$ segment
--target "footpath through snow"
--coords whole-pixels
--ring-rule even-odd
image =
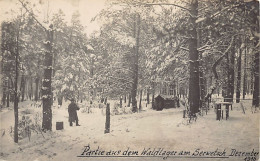
[[[199,116],[196,122],[192,122],[192,124],[187,124],[187,120],[182,118],[183,114],[183,108],[172,109],[168,109],[161,111],[155,111],[147,108],[140,113],[117,115],[111,116],[111,129],[109,134],[104,134],[105,122],[104,110],[97,108],[91,109],[92,113],[86,113],[78,112],[80,127],[70,127],[68,121],[68,113],[65,107],[53,109],[53,132],[43,133],[44,137],[40,134],[33,133],[30,139],[26,138],[19,140],[18,144],[13,143],[13,139],[9,134],[10,128],[14,123],[13,110],[5,110],[0,113],[1,119],[1,136],[3,131],[6,133],[1,137],[1,143],[0,160],[5,160],[12,161],[19,160],[30,161],[61,160],[65,161],[78,160],[104,160],[104,157],[78,157],[78,156],[90,154],[95,155],[108,152],[111,156],[119,154],[122,155],[124,151],[127,156],[132,156],[131,158],[123,157],[117,158],[111,157],[105,159],[118,160],[161,160],[165,159],[170,160],[201,160],[201,157],[207,157],[207,152],[214,152],[217,154],[225,153],[226,158],[208,158],[208,160],[244,160],[246,153],[259,152],[259,113],[252,113],[249,107],[244,115],[239,104],[235,104],[228,120],[217,121],[216,116],[212,108],[207,115]],[[40,108],[33,107],[29,107],[30,101],[24,104],[24,108],[20,108],[19,112],[29,110],[31,115],[42,112]],[[56,121],[64,121],[64,130],[55,131],[55,125]],[[164,156],[158,156],[160,152],[167,151]],[[143,155],[147,157],[135,157],[136,155]],[[178,155],[183,151],[183,156]],[[256,159],[258,160],[259,154]],[[144,151],[147,151],[145,155]]]

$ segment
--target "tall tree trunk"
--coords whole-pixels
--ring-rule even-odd
[[[252,50],[255,52],[254,57],[254,67],[253,65],[254,81],[253,98],[252,105],[256,107],[259,107],[259,73],[259,55],[260,57],[259,51],[259,47],[257,47],[259,42],[259,37],[255,36],[254,44],[255,50]],[[254,31],[257,33],[259,33],[259,18],[258,20],[259,12],[259,2],[254,0],[256,8],[254,13],[253,20],[253,24],[255,24]]]
[[[247,47],[245,47],[244,52],[244,69],[243,84],[243,99],[245,99],[245,97],[247,89],[247,70],[246,72],[247,68]],[[245,44],[246,42],[245,46],[247,46],[247,41],[245,38]]]
[[[205,82],[207,81],[204,81],[204,73],[203,68],[202,53],[199,53],[199,60],[200,58],[199,65],[199,79],[200,95],[200,107],[202,110],[204,106],[205,108],[205,103],[204,98],[206,94],[205,87]],[[201,40],[200,35],[201,37],[201,30],[198,29],[197,38],[197,47],[200,47]]]
[[[254,84],[254,64],[253,62],[251,68],[252,66],[251,71],[251,73],[250,78],[251,76],[250,81],[250,94],[253,94]],[[253,58],[250,60],[255,60]],[[254,57],[254,55],[251,56]]]
[[[124,103],[128,102],[127,101],[126,97],[127,97],[125,93],[124,96]]]
[[[233,47],[232,45],[231,50],[226,56],[227,62],[226,67],[227,71],[226,76],[227,80],[225,81],[224,88],[224,101],[227,102],[233,102],[234,88],[234,45]]]
[[[42,84],[42,94],[43,112],[43,117],[42,126],[43,130],[52,130],[52,110],[51,106],[52,102],[52,89],[51,85],[52,79],[52,54],[53,36],[53,25],[50,25],[50,29],[46,30],[47,36],[47,40],[45,44],[46,51],[45,54],[45,61],[44,78]]]
[[[238,69],[237,80],[236,95],[236,103],[239,103],[240,101],[240,96],[241,82],[241,60],[242,52],[240,48],[239,51],[239,56],[237,60],[237,64],[238,68],[237,66]]]
[[[21,97],[21,102],[25,101],[24,100],[25,90],[25,78],[23,74],[22,73],[21,82],[20,88],[22,99]]]
[[[35,82],[36,85],[35,90],[35,101],[38,101],[38,96],[39,90],[38,92],[39,86],[39,79],[40,78],[36,77]]]
[[[223,88],[222,90],[224,94],[221,95],[224,95],[224,102],[229,102],[231,101],[230,97],[231,99],[231,89],[230,85],[231,79],[231,75],[230,71],[231,73],[230,66],[230,51],[226,56],[226,61],[227,59],[226,66],[227,71],[225,77],[226,78],[223,84]]]
[[[199,79],[200,97],[199,107],[202,111],[203,103],[204,96],[203,92],[204,94],[203,79],[203,69],[202,62],[203,64],[202,59],[202,54],[200,53],[198,53],[199,57]],[[200,46],[201,36],[201,31],[199,28],[197,31],[197,48],[201,47]],[[197,27],[200,28],[200,26]]]
[[[18,74],[19,66],[19,61],[18,63],[19,55],[19,34],[20,24],[19,26],[16,39],[16,49],[15,66],[15,84],[14,82],[15,86],[14,99],[14,114],[15,118],[14,131],[14,142],[17,143],[18,143],[18,80],[19,72]]]
[[[204,77],[203,71],[202,64],[200,66],[200,70],[199,75],[200,73],[200,80],[199,78],[200,83],[199,81],[200,85],[200,108],[203,108],[203,104],[204,104],[203,100],[206,94],[205,90]]]
[[[131,94],[130,92],[129,97],[128,107],[130,107],[131,101]]]
[[[134,82],[132,86],[131,96],[132,102],[132,110],[133,112],[137,112],[137,101],[136,97],[137,93],[138,76],[137,74],[138,70],[137,72],[138,68],[138,65],[135,65],[134,81]]]
[[[176,89],[177,97],[181,97],[179,95],[179,83],[177,78],[176,85]]]
[[[32,100],[33,94],[33,80],[31,76],[30,81],[30,87],[29,96],[30,100]]]
[[[224,69],[223,68],[224,74],[224,80],[222,86],[222,95],[224,98],[224,102],[227,102],[229,97],[229,93],[230,93],[228,85],[230,77],[229,64],[230,66],[229,61],[229,53],[227,53],[225,57],[226,59],[226,64]],[[225,68],[227,70],[224,70]]]
[[[190,16],[190,23],[192,27],[192,28],[190,31],[189,50],[190,69],[189,88],[189,93],[190,107],[191,115],[193,115],[198,112],[200,99],[199,88],[199,64],[198,59],[197,40],[197,26],[196,21],[198,13],[198,0],[192,0],[190,10],[190,12],[192,16]]]
[[[14,83],[12,79],[10,78],[9,77],[10,83],[10,89],[14,89]],[[10,99],[9,97],[10,102],[14,102],[14,95],[10,93],[9,95]],[[15,78],[14,77],[14,79],[15,79]]]
[[[142,96],[143,90],[140,91],[140,96],[139,107],[139,111],[143,110],[142,109]]]
[[[132,110],[133,112],[137,112],[137,101],[136,97],[137,93],[138,77],[138,70],[139,54],[139,43],[140,27],[140,16],[141,15],[137,14],[135,15],[134,36],[136,43],[136,44],[133,49],[134,49],[134,55],[133,68],[134,66],[133,82],[131,94],[132,96]]]
[[[10,97],[10,82],[8,78],[7,89],[8,89],[7,93],[7,97],[6,104],[7,102],[7,107],[9,107]]]
[[[147,92],[147,104],[150,104],[150,89],[148,87]]]
[[[253,98],[252,105],[256,107],[259,107],[259,52],[257,52],[255,53],[254,66],[254,83]]]
[[[155,104],[154,105],[155,101],[154,99],[156,97],[153,95],[155,95],[153,91],[152,96],[152,108],[154,108]]]
[[[235,47],[232,47],[231,50],[230,67],[229,65],[230,69],[229,67],[230,73],[230,79],[229,83],[230,91],[230,98],[231,98],[230,102],[233,102],[234,92],[234,79],[235,81],[234,76],[235,78],[234,71],[235,55]]]
[[[2,105],[5,106],[6,104],[6,99],[7,95],[6,97],[7,90],[6,92],[6,87],[3,87],[3,92],[2,101]]]
[[[122,96],[120,96],[120,108],[122,108],[122,104],[123,100]]]
[[[41,98],[42,94],[42,89],[40,88],[38,90],[38,99]],[[39,88],[40,86],[41,88],[43,84],[42,81],[41,76],[39,79]]]
[[[152,82],[152,101],[151,99],[152,105],[152,109],[155,109],[155,103],[154,99],[155,91],[155,82]]]
[[[78,88],[78,92],[77,95],[78,93],[77,99],[79,102],[80,98],[80,86],[79,88],[80,84],[80,75],[81,77],[80,72],[81,74],[80,69],[79,67],[78,81],[78,85],[77,90]],[[54,74],[54,73],[53,72],[53,74]]]

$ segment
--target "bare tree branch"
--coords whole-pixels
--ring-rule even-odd
[[[181,46],[180,49],[182,49],[186,51],[189,51],[189,49]]]
[[[158,5],[161,6],[165,6],[165,5],[178,7],[182,9],[190,12],[190,9],[187,8],[176,4],[170,3],[149,3],[135,2],[137,3],[132,3],[138,5],[150,6],[154,6]]]
[[[219,57],[213,65],[212,68],[213,73],[215,78],[215,82],[213,87],[212,87],[210,92],[205,96],[204,101],[206,101],[213,93],[218,85],[218,81],[219,79],[216,69],[217,66],[221,61],[227,54],[232,46],[233,46],[234,38],[236,35],[233,35],[231,39],[231,41],[229,45],[225,51],[222,55],[222,56]]]
[[[35,16],[33,12],[34,11],[29,11],[29,10],[26,5],[22,0],[19,0],[19,1],[21,4],[25,9],[28,13],[31,13],[31,15],[36,22],[45,30],[47,30],[42,24],[42,22],[41,24]]]
[[[220,11],[217,12],[209,16],[202,17],[197,19],[196,22],[197,23],[203,22],[204,21],[208,19],[211,19],[219,15],[223,12],[227,10],[228,11],[236,7],[240,6],[240,4],[236,5],[235,5],[231,7],[229,6],[226,7]]]

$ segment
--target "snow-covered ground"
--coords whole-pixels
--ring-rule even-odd
[[[83,103],[78,113],[80,126],[76,126],[70,127],[68,123],[68,113],[66,108],[69,102],[67,102],[60,108],[54,107],[53,112],[53,131],[41,134],[32,133],[30,140],[26,137],[15,144],[9,133],[11,128],[14,124],[14,115],[12,109],[6,109],[0,112],[1,120],[1,139],[0,160],[17,161],[15,160],[33,161],[58,160],[56,161],[87,160],[161,160],[165,159],[170,160],[199,160],[211,160],[244,160],[246,156],[230,156],[232,149],[242,152],[259,152],[259,112],[253,113],[251,111],[250,101],[242,101],[246,108],[245,115],[242,111],[240,104],[234,104],[228,120],[217,121],[213,108],[211,108],[207,115],[199,116],[196,122],[188,123],[187,119],[182,119],[184,107],[173,109],[166,109],[162,111],[155,111],[144,105],[144,111],[131,114],[129,108],[125,109],[125,114],[115,115],[111,115],[111,126],[110,133],[104,135],[105,125],[105,109],[99,108],[92,108],[89,113],[84,111],[85,104]],[[131,158],[127,157],[78,157],[85,151],[85,146],[90,146],[90,150],[96,150],[108,152],[122,150],[118,153],[122,156],[125,150],[132,151],[138,151],[138,158],[134,153],[130,154]],[[143,150],[148,148],[158,150],[162,149],[166,151],[177,151],[175,156],[171,156],[167,158],[163,158],[163,156],[145,157],[140,157]],[[41,113],[41,108],[31,106],[32,102],[26,101],[19,105],[19,114],[24,113],[29,116],[34,116],[38,113]],[[198,151],[217,151],[221,152],[226,151],[226,158],[204,158],[208,156],[202,156],[196,155]],[[64,130],[55,130],[57,121],[64,121]],[[114,102],[110,101],[111,105],[111,113],[113,110]],[[186,151],[186,155],[180,155],[180,151]],[[259,154],[255,157],[258,161]]]

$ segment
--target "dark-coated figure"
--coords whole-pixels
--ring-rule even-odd
[[[69,118],[70,126],[74,125],[71,123],[76,121],[76,126],[80,126],[78,123],[77,109],[78,111],[79,109],[79,108],[75,102],[75,100],[73,99],[71,99],[71,102],[68,107]]]

